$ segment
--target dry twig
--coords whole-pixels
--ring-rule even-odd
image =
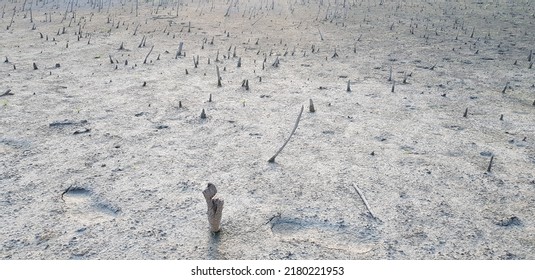
[[[360,189],[356,186],[353,183],[353,187],[357,193],[358,193],[365,205],[367,209],[371,215],[374,219],[378,219],[377,218],[371,209],[371,208],[364,195]]]
[[[304,109],[304,106],[302,105],[300,112],[297,119],[294,127],[290,135],[286,141],[283,145],[283,146],[277,151],[278,152],[267,161],[271,163],[275,162],[275,159],[278,155],[283,149],[287,144],[295,132],[297,128],[300,121],[300,119]]]

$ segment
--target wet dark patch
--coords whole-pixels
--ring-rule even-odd
[[[81,134],[88,133],[92,130],[88,128],[84,128],[83,130],[77,130],[72,134],[76,135]]]
[[[165,125],[159,125],[155,128],[160,129],[166,129],[170,127],[166,125]]]
[[[78,122],[77,121],[67,120],[63,120],[61,121],[55,121],[49,124],[49,127],[52,127],[59,128],[68,126],[79,125],[87,124],[89,122],[86,120],[82,120]]]
[[[511,217],[503,219],[497,222],[495,224],[503,227],[518,226],[522,226],[523,224],[519,218],[515,216],[511,216]]]
[[[80,186],[69,186],[61,195],[62,199],[66,196],[87,196],[91,195],[91,191],[88,189],[84,187]]]
[[[4,138],[0,138],[0,144],[1,144],[12,147],[12,148],[21,149],[27,149],[31,146],[29,141],[21,139],[14,139]]]
[[[101,202],[94,205],[95,210],[102,212],[102,213],[110,215],[115,216],[119,214],[121,210],[118,208],[114,206],[107,203]]]
[[[480,152],[480,155],[483,156],[488,157],[492,156],[492,152],[487,151],[484,151]]]

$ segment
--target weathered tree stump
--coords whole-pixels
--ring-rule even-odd
[[[218,198],[214,198],[217,192],[216,186],[211,183],[207,183],[209,184],[203,192],[203,194],[206,200],[208,209],[207,214],[211,232],[216,233],[220,231],[220,223],[221,221],[224,202],[223,199]]]

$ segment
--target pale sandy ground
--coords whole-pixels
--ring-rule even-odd
[[[180,1],[177,15],[176,1],[141,1],[136,18],[135,1],[106,1],[101,9],[87,1],[75,1],[71,11],[66,1],[2,1],[0,25],[0,95],[10,89],[10,95],[0,96],[0,259],[533,259],[535,255],[535,72],[527,58],[535,45],[535,2],[531,1],[273,1]],[[221,234],[211,237],[206,219],[206,205],[201,192],[209,181],[215,184],[225,202]],[[302,104],[306,108],[295,135],[273,164],[266,162],[288,137]],[[360,187],[378,219],[373,219],[352,185]],[[184,41],[183,56],[174,59],[179,43]],[[222,87],[217,87],[216,64],[221,69]],[[308,112],[308,99],[312,98],[317,112]],[[494,158],[491,172],[486,172],[492,154]],[[248,78],[250,91],[240,86]],[[194,68],[193,57],[199,56],[198,68]],[[208,119],[198,118],[205,108]],[[278,56],[280,67],[271,66]],[[142,62],[153,45],[146,64]],[[345,91],[349,79],[352,92]],[[390,67],[395,85],[389,80]],[[146,44],[138,47],[145,35]]]

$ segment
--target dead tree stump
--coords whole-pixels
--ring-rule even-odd
[[[203,192],[203,194],[206,200],[208,209],[207,214],[211,232],[216,233],[220,231],[220,223],[221,221],[224,202],[223,199],[218,198],[214,198],[217,192],[216,186],[211,183],[207,183],[209,184]]]

